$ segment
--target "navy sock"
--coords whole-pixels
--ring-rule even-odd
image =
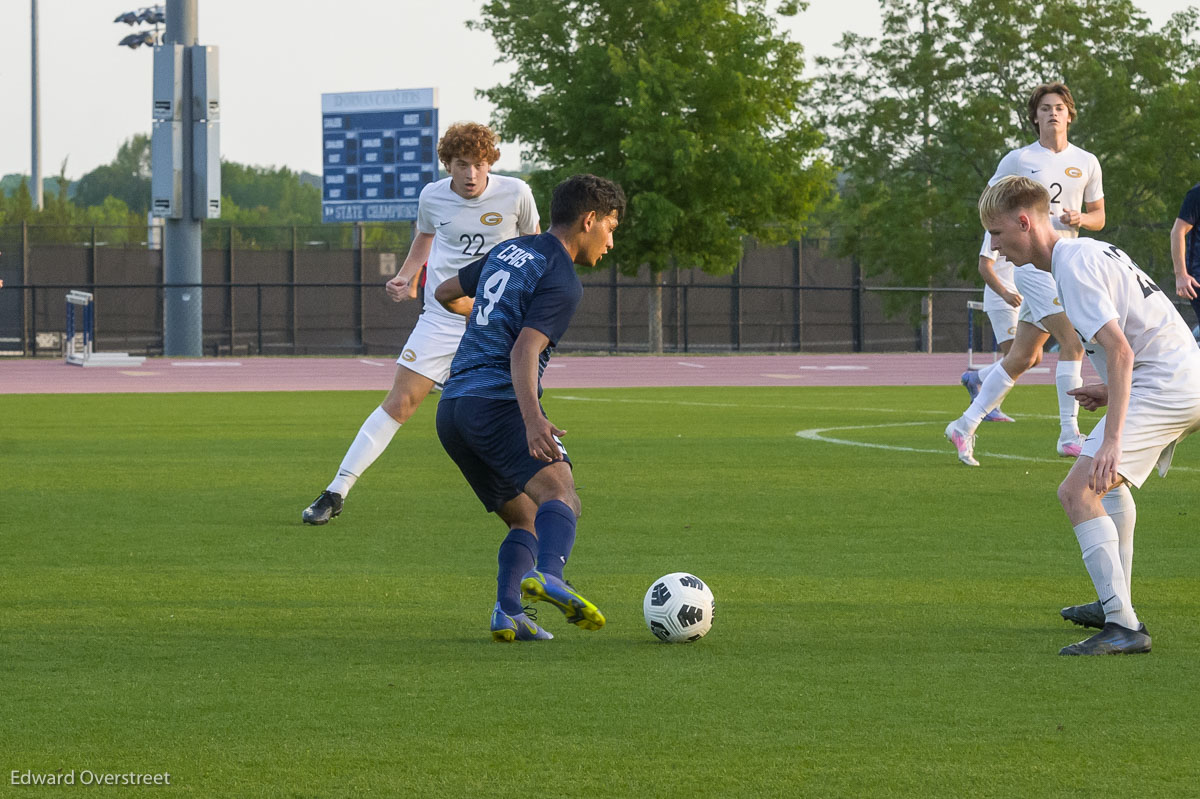
[[[529,531],[522,529],[512,529],[501,544],[498,553],[497,599],[502,610],[509,615],[515,615],[522,612],[520,581],[523,576],[534,567],[538,545],[536,537]]]
[[[551,500],[539,506],[535,519],[539,550],[537,560],[537,570],[562,578],[563,569],[569,557],[575,541],[576,531],[576,517],[570,507],[560,500]]]

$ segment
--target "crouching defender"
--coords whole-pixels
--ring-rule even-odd
[[[559,438],[566,432],[549,422],[540,404],[540,380],[553,349],[566,330],[582,296],[582,285],[572,265],[594,266],[613,245],[613,232],[624,213],[625,197],[618,184],[592,175],[576,175],[556,186],[551,199],[551,227],[546,233],[501,241],[485,257],[466,266],[436,289],[436,300],[448,308],[462,297],[473,297],[473,306],[437,410],[437,432],[443,445],[488,511],[495,512],[510,530],[500,547],[497,601],[490,621],[494,641],[552,639],[522,611],[522,600],[548,601],[582,629],[599,630],[606,622],[601,612],[562,578],[574,543],[580,507],[570,462]]]
[[[1083,443],[1082,452],[1058,490],[1058,497],[1076,533],[1085,565],[1097,592],[1098,601],[1062,609],[1061,616],[1075,623],[1101,629],[1097,635],[1061,649],[1063,655],[1131,654],[1151,651],[1151,639],[1131,602],[1131,575],[1136,507],[1127,483],[1139,488],[1155,467],[1165,477],[1177,443],[1200,427],[1200,353],[1183,318],[1159,287],[1119,248],[1094,239],[1060,239],[1048,221],[1049,195],[1043,186],[1023,176],[1005,177],[986,190],[979,201],[981,219],[998,251],[1016,263],[1029,263],[1054,275],[1061,305],[1085,344],[1085,351],[1104,382],[1075,388],[1071,393],[1089,412],[1107,404],[1107,413]]]

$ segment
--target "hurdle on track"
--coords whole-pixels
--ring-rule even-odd
[[[138,366],[146,359],[142,356],[132,356],[126,353],[99,353],[94,351],[95,331],[95,305],[94,296],[88,292],[73,290],[66,295],[66,311],[65,315],[66,327],[63,344],[65,364],[89,367],[96,366]]]

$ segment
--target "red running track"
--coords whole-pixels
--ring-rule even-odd
[[[733,386],[914,386],[956,384],[966,364],[965,353],[928,354],[903,353],[895,354],[682,355],[554,356],[542,380],[545,388]],[[0,359],[0,394],[133,392],[138,393],[320,390],[387,390],[392,384],[395,369],[393,360],[376,358],[316,358],[250,357],[210,359],[152,358],[133,368],[68,366],[60,360],[22,358]],[[1056,356],[1048,355],[1039,367],[1021,378],[1024,384],[1052,384]],[[1085,381],[1097,380],[1095,373],[1085,361]]]

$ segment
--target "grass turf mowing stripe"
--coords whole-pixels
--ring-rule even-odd
[[[1102,779],[1105,792],[1186,796],[1200,776],[1189,749],[1197,720],[1197,565],[1190,475],[1175,473],[1140,490],[1135,601],[1156,640],[1148,658],[1074,661],[1054,654],[1084,634],[1057,618],[1058,607],[1088,599],[1092,589],[1053,491],[1071,462],[1042,456],[1058,424],[1033,417],[1055,406],[1052,387],[1020,388],[1005,403],[1023,421],[985,428],[987,447],[1033,460],[964,470],[953,456],[870,449],[797,438],[796,430],[857,426],[854,440],[921,450],[945,445],[931,415],[961,411],[961,389],[661,389],[548,392],[545,402],[573,457],[585,513],[568,573],[609,618],[602,632],[576,631],[551,612],[542,618],[557,638],[543,645],[495,646],[487,633],[501,525],[483,511],[435,439],[430,402],[351,492],[344,516],[319,529],[301,526],[298,514],[325,485],[378,393],[1,397],[0,465],[9,512],[0,519],[0,640],[5,712],[0,717],[0,747],[9,770],[171,771],[173,790],[200,796],[526,795],[547,788],[579,796],[1077,796]],[[645,629],[639,604],[652,579],[675,569],[693,571],[713,586],[719,611],[712,634],[694,646],[662,646]],[[1194,444],[1184,443],[1175,463],[1195,468]]]

